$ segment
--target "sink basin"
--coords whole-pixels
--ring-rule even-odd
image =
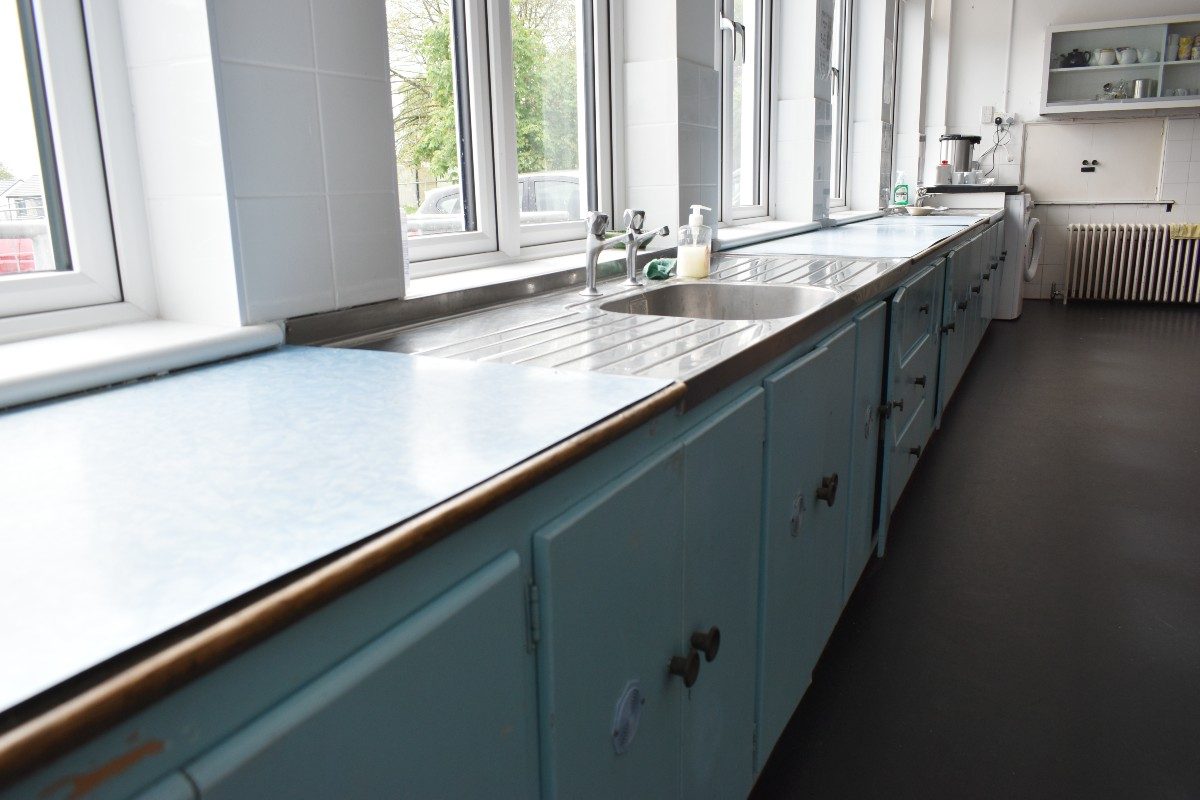
[[[831,302],[837,296],[834,291],[820,287],[802,286],[697,282],[669,284],[660,288],[652,288],[640,293],[612,300],[599,306],[600,310],[630,314],[712,319],[719,320],[761,320],[805,315]]]

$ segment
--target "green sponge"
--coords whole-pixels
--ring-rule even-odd
[[[676,259],[672,258],[660,258],[649,261],[644,268],[643,272],[646,278],[650,280],[665,280],[671,277],[675,271],[676,267]]]

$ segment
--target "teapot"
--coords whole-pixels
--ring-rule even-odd
[[[1091,59],[1091,54],[1080,50],[1077,48],[1061,56],[1061,60],[1062,66],[1072,68],[1085,66],[1089,64]]]
[[[1117,60],[1119,64],[1126,65],[1138,63],[1139,59],[1138,51],[1135,48],[1129,47],[1116,48]]]
[[[1149,48],[1139,48],[1137,51],[1139,63],[1151,63],[1158,62],[1159,58],[1159,51]]]

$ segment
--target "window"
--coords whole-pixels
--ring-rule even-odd
[[[766,217],[768,213],[767,187],[769,142],[770,72],[770,0],[722,0],[721,34],[722,38],[721,189],[722,201],[721,220],[728,223],[746,219]]]
[[[0,4],[0,67],[5,77],[0,83],[0,106],[4,111],[4,123],[0,127],[0,318],[121,300],[88,58],[81,3],[68,0],[17,0]]]
[[[583,214],[609,204],[609,182],[602,179],[609,154],[597,135],[598,125],[607,124],[608,71],[606,3],[589,0],[387,0],[387,8],[398,182],[414,262],[424,262],[415,274],[430,274],[554,248],[584,238]]]
[[[848,130],[850,114],[851,60],[850,52],[853,0],[835,0],[831,42],[830,73],[832,95],[830,195],[830,208],[844,208],[847,204],[848,161],[847,154]]]

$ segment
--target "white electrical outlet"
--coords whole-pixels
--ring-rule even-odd
[[[1017,115],[1014,113],[1001,114],[1003,120],[1003,124],[1007,126],[1013,126],[1017,121]]]
[[[983,106],[982,110],[981,121],[982,124],[992,124],[994,119],[994,107],[989,105],[990,106]]]

